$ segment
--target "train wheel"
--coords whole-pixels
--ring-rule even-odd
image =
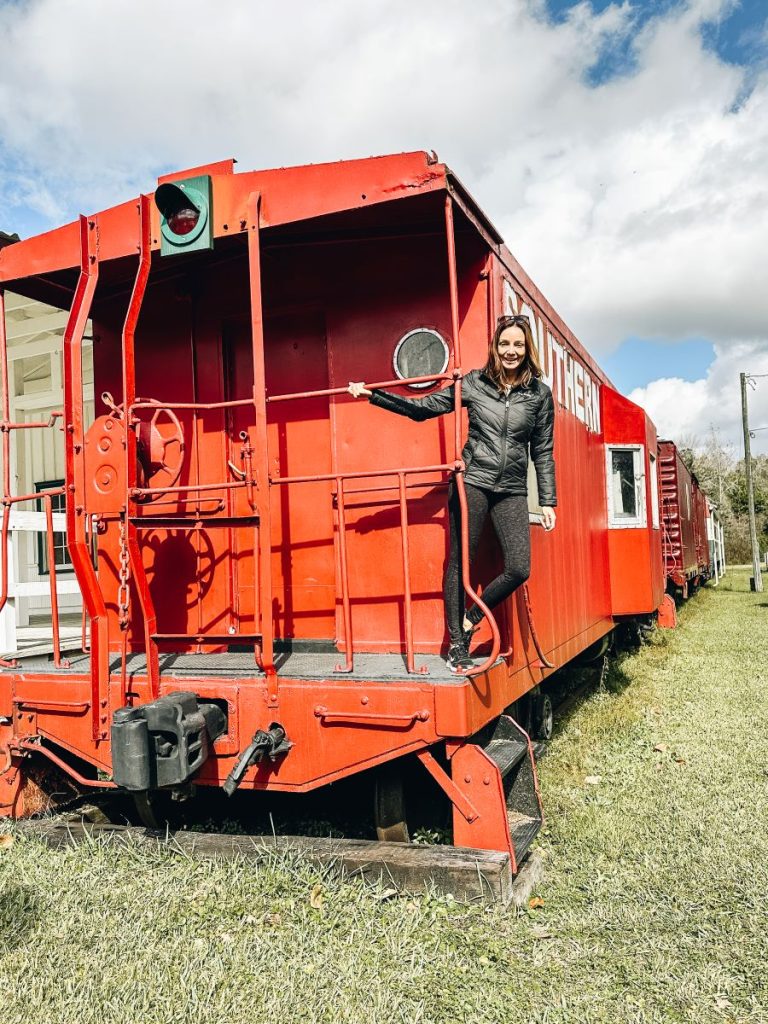
[[[402,767],[395,762],[381,766],[376,775],[374,802],[374,814],[376,831],[379,841],[388,842],[411,842],[407,822]]]
[[[519,698],[516,702],[506,709],[504,713],[510,715],[525,732],[531,735],[533,719],[533,709],[538,695],[534,692],[530,692]]]
[[[532,733],[534,737],[540,740],[550,740],[553,734],[554,722],[554,712],[552,700],[549,694],[543,693],[536,698],[534,705],[533,714]]]

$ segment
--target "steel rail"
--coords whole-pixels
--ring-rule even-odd
[[[58,766],[79,784],[90,788],[111,789],[119,788],[113,781],[88,779],[80,774],[76,769],[50,750],[38,743],[23,739],[16,739],[11,742],[10,747],[23,751],[41,754]]]
[[[367,495],[375,493],[380,493],[398,491],[398,484],[394,483],[392,484],[385,484],[378,486],[367,486],[354,490],[346,489],[345,493],[347,498],[356,495]],[[416,481],[406,484],[407,488],[411,490],[432,488],[445,486],[448,482],[445,477],[441,477],[430,481]]]
[[[452,380],[456,377],[454,373],[442,373],[406,378],[400,378],[372,383],[364,385],[369,389],[374,390],[382,389],[387,387],[404,386],[434,382],[445,380]],[[327,397],[348,394],[348,386],[276,395],[267,398],[267,402],[271,403],[317,397]]]
[[[58,602],[54,539],[53,522],[53,512],[52,497],[47,494],[44,501],[46,518],[46,534],[52,625],[52,638],[54,666],[58,668],[62,667],[60,645],[60,628]]]
[[[471,676],[482,674],[495,663],[499,655],[501,645],[500,632],[495,618],[471,585],[468,547],[469,543],[468,512],[463,474],[464,466],[461,456],[461,335],[459,315],[458,282],[456,263],[455,238],[452,196],[447,194],[445,200],[445,217],[449,281],[450,307],[454,349],[454,372],[458,379],[454,394],[455,458],[456,463],[455,478],[460,510],[461,556],[461,569],[463,589],[483,613],[491,629],[492,645],[489,655],[479,666],[474,666],[464,674]]]
[[[268,706],[274,710],[278,705],[278,678],[274,663],[274,643],[272,613],[271,538],[271,519],[269,473],[269,450],[267,430],[267,404],[263,314],[262,301],[260,221],[261,193],[252,191],[247,199],[246,218],[248,229],[248,260],[251,326],[251,348],[253,372],[253,401],[256,433],[259,443],[256,453],[256,477],[259,482],[253,492],[259,517],[258,574],[259,585],[257,606],[259,612],[261,639],[260,650],[257,654],[266,677]]]
[[[128,492],[130,498],[134,500],[154,494],[183,493],[221,490],[243,488],[247,486],[247,481],[226,481],[219,483],[215,483],[188,485],[175,485],[147,488],[130,488]]]
[[[404,598],[406,653],[406,666],[409,673],[415,673],[413,630],[412,599],[410,573],[410,558],[408,534],[408,524],[407,495],[405,483],[405,473],[399,473],[398,476],[403,568],[404,586]]]
[[[138,398],[129,405],[130,411],[141,409],[151,409],[156,410],[160,408],[178,410],[214,410],[238,407],[253,406],[253,399],[241,399],[207,403],[191,402],[183,402],[151,401],[146,399]]]
[[[542,649],[535,626],[527,583],[525,583],[520,587],[518,592],[522,594],[525,609],[531,638],[540,661],[543,667],[552,669],[556,666],[548,660]]]
[[[455,465],[444,464],[427,467],[403,467],[391,469],[330,474],[322,474],[270,479],[271,485],[331,481],[335,482],[339,523],[338,539],[339,553],[339,569],[342,595],[342,614],[345,667],[337,666],[337,671],[352,672],[354,666],[350,595],[349,591],[344,482],[349,479],[360,479],[387,476],[396,476],[401,516],[401,544],[404,578],[406,664],[409,673],[416,673],[414,653],[412,611],[412,594],[410,582],[410,552],[407,532],[408,528],[406,476],[410,474],[458,469]],[[365,492],[356,490],[355,495]]]
[[[461,351],[461,338],[459,314],[458,289],[458,281],[456,263],[454,222],[453,217],[453,204],[451,196],[447,194],[445,198],[445,223],[448,265],[450,313],[454,352],[454,373],[460,377],[462,364]],[[455,459],[459,461],[462,448],[461,437],[461,382],[454,390],[454,425]]]
[[[80,272],[63,339],[65,438],[65,476],[67,491],[66,509],[67,533],[71,560],[91,623],[91,701],[93,738],[96,742],[107,739],[106,714],[102,714],[101,687],[109,682],[109,626],[105,601],[92,562],[86,538],[83,399],[82,356],[82,338],[89,315],[99,275],[97,220],[81,216],[79,221],[80,237]]]
[[[345,511],[344,500],[344,476],[336,476],[337,506],[339,525],[338,537],[342,600],[344,634],[345,666],[344,671],[349,672],[353,671],[353,662],[354,658],[350,599],[349,590]],[[341,666],[337,666],[337,671],[342,671]]]
[[[21,495],[13,495],[3,499],[3,503],[10,505],[36,500],[47,497],[53,497],[66,494],[66,488],[63,487],[48,489]]]
[[[3,419],[0,423],[0,431],[7,432],[5,431],[44,428],[50,428],[54,426],[56,419],[63,418],[63,411],[56,410],[51,412],[49,420],[45,421],[36,421],[16,422]]]
[[[138,468],[137,439],[133,423],[132,411],[136,396],[135,333],[148,282],[151,263],[151,240],[150,197],[141,193],[137,206],[139,221],[139,257],[135,280],[122,329],[121,347],[123,402],[127,411],[124,417],[125,448],[124,459],[126,494],[124,513],[124,526],[130,572],[135,584],[142,612],[148,680],[152,699],[157,699],[160,691],[160,676],[158,647],[152,636],[158,631],[156,611],[143,563],[136,526],[128,515],[131,482],[137,479]],[[127,656],[126,640],[128,628],[126,623],[121,651],[121,687],[122,705],[127,701],[125,664]]]
[[[413,474],[415,473],[445,471],[455,471],[457,467],[454,462],[421,467],[400,467],[361,471],[353,471],[337,473],[296,476],[292,477],[270,477],[270,483],[275,484],[287,484],[336,480],[341,476],[346,480],[396,476],[401,473]],[[361,490],[354,493],[363,493]]]
[[[130,404],[131,411],[139,409],[157,409],[158,407],[177,410],[214,410],[253,406],[253,399],[239,399],[205,403],[153,400],[138,398]],[[454,379],[454,373],[440,373],[408,378],[399,378],[367,384],[366,387],[372,389],[428,383]],[[291,400],[340,395],[348,393],[348,387],[337,387],[317,390],[267,396],[265,401],[269,404]]]

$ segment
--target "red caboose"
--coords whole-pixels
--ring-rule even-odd
[[[668,585],[688,597],[689,587],[695,587],[710,577],[710,557],[707,520],[709,515],[706,496],[700,487],[696,476],[688,470],[675,444],[670,441],[660,441],[659,454],[661,465],[661,504],[664,527],[664,561]]]
[[[0,286],[68,310],[63,349],[64,407],[50,422],[10,422],[5,337],[0,333],[4,387],[4,554],[9,520],[25,501],[65,502],[68,546],[90,624],[90,647],[63,661],[55,637],[52,655],[28,657],[0,672],[0,744],[7,767],[0,780],[2,813],[20,815],[33,808],[24,779],[34,758],[52,759],[82,785],[127,787],[146,805],[157,790],[185,795],[189,784],[298,793],[385,763],[377,822],[381,835],[405,837],[397,770],[405,754],[420,760],[452,805],[454,843],[510,852],[514,868],[541,821],[530,743],[507,711],[525,695],[540,695],[549,676],[583,651],[598,650],[619,617],[653,614],[663,597],[654,428],[642,410],[620,396],[505,247],[498,233],[446,165],[421,152],[366,160],[238,174],[229,161],[164,177],[155,192],[0,252]],[[447,547],[445,497],[452,476],[462,488],[462,412],[415,426],[348,397],[350,379],[424,395],[482,364],[496,319],[504,311],[528,313],[556,408],[556,459],[560,517],[552,535],[539,528],[535,482],[530,490],[533,577],[487,625],[484,651],[468,676],[451,676],[440,657],[446,642],[440,584]],[[27,495],[11,493],[10,442],[22,430],[59,426],[67,457],[64,487]],[[82,340],[87,321],[93,323],[96,419],[86,430],[83,414]],[[498,557],[490,542],[475,569]]]

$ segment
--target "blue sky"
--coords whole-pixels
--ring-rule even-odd
[[[704,378],[708,369],[715,359],[715,350],[712,342],[706,339],[687,339],[673,343],[663,340],[631,337],[624,340],[616,350],[604,356],[600,362],[618,389],[627,394],[635,388],[643,387],[661,376],[693,381]]]
[[[768,312],[763,270],[768,232],[768,0],[592,0],[488,0],[473,6],[465,0],[389,0],[387,15],[357,0],[291,0],[257,5],[251,0],[163,0],[0,0],[0,229],[28,236],[152,189],[158,174],[235,155],[242,170],[433,147],[465,182],[538,286],[615,381],[645,405],[667,435],[705,433],[711,423],[736,442],[739,428],[738,371],[768,372]],[[179,21],[196,26],[180,46],[167,43]]]
[[[741,0],[724,13],[704,22],[701,29],[704,44],[726,62],[739,65],[766,64],[766,25],[768,21],[768,3],[764,0]],[[600,82],[618,74],[625,74],[632,68],[631,40],[617,47],[607,49],[591,73],[593,82]],[[664,10],[672,10],[680,5],[678,0],[632,0],[633,21],[638,30],[652,18],[658,17]],[[554,22],[563,21],[580,0],[546,0],[546,8],[549,16]],[[590,7],[598,13],[611,6],[612,0],[590,0]]]

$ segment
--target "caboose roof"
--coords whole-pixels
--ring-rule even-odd
[[[235,173],[233,159],[167,174],[158,179],[158,184],[199,174],[211,174],[214,187],[214,234],[217,239],[232,237],[245,231],[247,202],[253,192],[261,194],[260,224],[263,229],[309,221],[328,215],[369,209],[394,200],[446,190],[452,174],[433,154],[415,152],[389,156]],[[15,244],[0,252],[0,284],[80,267],[78,222],[71,223]],[[99,263],[135,255],[137,237],[136,198],[90,216],[99,224]],[[152,248],[159,248],[159,213],[152,204]],[[486,227],[500,243],[500,235],[481,214]]]
[[[261,194],[260,225],[267,242],[278,237],[288,243],[321,234],[325,237],[417,232],[436,228],[447,192],[459,209],[458,230],[474,228],[548,318],[554,327],[591,361],[577,339],[504,244],[501,235],[452,170],[433,153],[416,152],[236,173],[232,159],[161,175],[156,184],[209,173],[214,187],[213,221],[217,252],[242,244],[246,233],[248,200],[255,193]],[[77,221],[0,249],[0,286],[62,308],[68,308],[76,286],[80,262],[79,225]],[[88,217],[98,226],[100,280],[117,289],[130,285],[134,277],[139,234],[137,197]],[[152,250],[160,250],[159,212],[152,203]],[[200,258],[190,255],[179,260]]]

